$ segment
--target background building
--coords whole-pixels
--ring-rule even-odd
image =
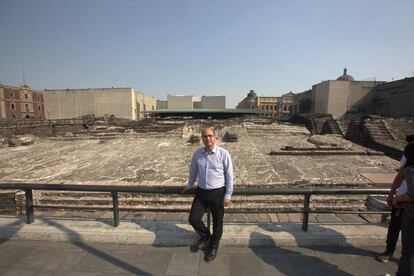
[[[167,104],[166,108],[169,109],[225,109],[225,96],[204,96],[200,97],[191,95],[187,96],[181,95],[167,95]],[[158,106],[165,106],[164,102],[159,100]]]
[[[82,116],[91,115],[98,117],[102,117],[106,115],[113,115],[119,118],[123,118],[133,120],[137,120],[145,116],[141,113],[156,109],[156,99],[136,91],[132,88],[97,88],[89,89],[70,89],[48,90],[44,90],[44,96],[46,111],[46,118],[51,119],[56,119],[77,118]]]
[[[384,116],[395,117],[414,116],[414,77],[394,81],[380,84],[374,88],[374,89],[370,98],[373,102],[369,105],[368,110],[371,114],[375,114]]]
[[[246,97],[235,107],[238,109],[258,109],[262,110],[262,115],[268,117],[272,117],[280,119],[284,119],[289,118],[292,108],[295,93],[290,92],[279,97],[273,96],[257,96],[254,90],[250,90]]]
[[[278,119],[289,119],[292,113],[294,98],[295,94],[291,92],[290,92],[286,94],[283,94],[280,98],[278,115],[277,116]]]
[[[224,109],[226,108],[225,103],[225,96],[202,96],[201,99],[201,108],[204,109]]]
[[[311,92],[306,91],[295,96],[294,103],[293,113],[326,114],[331,114],[336,119],[342,119],[346,114],[361,113],[366,113],[368,107],[371,103],[372,96],[370,94],[377,85],[384,82],[372,81],[357,81],[351,76],[347,74],[347,70],[345,67],[343,74],[335,80],[329,80],[313,85]]]
[[[0,118],[3,119],[45,119],[45,111],[43,99],[43,93],[39,91],[33,90],[27,85],[24,85],[19,87],[3,85],[0,85]]]

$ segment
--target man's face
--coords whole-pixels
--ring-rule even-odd
[[[205,146],[210,147],[212,148],[215,144],[216,140],[216,136],[213,130],[209,128],[208,128],[204,130],[202,134],[202,139]]]

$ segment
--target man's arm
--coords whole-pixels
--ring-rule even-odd
[[[195,154],[193,154],[189,170],[189,177],[187,185],[184,189],[184,191],[185,191],[192,188],[197,177],[198,170],[197,163],[196,152],[193,153]]]
[[[393,182],[389,194],[388,192],[387,203],[390,206],[394,205],[393,204],[393,198],[397,189],[401,184],[401,183],[404,178],[404,169],[402,166],[395,177]]]
[[[414,201],[414,185],[413,181],[414,173],[414,169],[408,168],[406,168],[402,171],[404,171],[404,177],[406,178],[407,184],[407,191],[406,193],[399,196],[395,196],[393,199],[393,205],[396,207],[401,207],[401,203],[404,202],[410,202]]]
[[[232,157],[228,154],[226,154],[226,156],[224,160],[223,159],[224,165],[225,182],[226,190],[224,198],[224,206],[228,206],[231,202],[231,198],[233,191],[233,166],[231,158]]]

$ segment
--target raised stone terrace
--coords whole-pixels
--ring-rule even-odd
[[[199,135],[203,126],[214,126],[223,138],[227,133],[237,137],[236,142],[227,142],[221,138],[218,143],[232,154],[234,165],[235,187],[259,187],[306,188],[312,187],[331,188],[371,187],[388,186],[398,166],[398,162],[380,153],[353,143],[337,135],[311,135],[306,128],[289,124],[273,123],[259,119],[230,119],[225,120],[166,120],[155,123],[161,126],[169,125],[168,131],[163,126],[152,132],[140,131],[139,127],[121,131],[115,128],[103,128],[58,136],[38,139],[31,145],[15,147],[0,148],[0,182],[82,183],[154,186],[184,186],[187,180],[188,168],[192,154],[201,143],[191,143],[193,135]],[[97,206],[110,205],[109,195],[102,196],[92,193],[64,193],[43,191],[35,194],[36,203],[52,205],[62,203],[72,205],[87,204]],[[242,197],[235,197],[232,208],[255,209],[275,208],[282,209],[298,209],[303,205],[301,196],[280,196]],[[144,207],[165,206],[172,208],[182,207],[189,208],[191,197],[134,195],[121,195],[121,205]],[[311,207],[323,207],[341,209],[364,209],[364,196],[318,197],[314,196]]]

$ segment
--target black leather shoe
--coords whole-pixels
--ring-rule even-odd
[[[209,240],[209,238],[200,238],[197,243],[191,246],[190,249],[191,252],[197,252],[198,250],[202,250],[207,247]]]
[[[204,258],[205,261],[208,262],[209,262],[215,259],[217,255],[217,252],[218,248],[209,248],[209,249]]]

